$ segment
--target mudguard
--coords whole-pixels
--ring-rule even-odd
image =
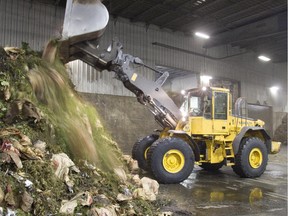
[[[189,145],[192,149],[194,153],[195,159],[195,161],[200,161],[200,150],[197,144],[196,143],[186,132],[177,130],[169,130],[168,133],[170,133],[180,135],[185,137],[189,141]]]
[[[268,153],[270,154],[271,152],[271,139],[270,137],[264,128],[258,127],[243,127],[241,131],[235,138],[233,142],[233,149],[235,156],[238,153],[239,147],[243,138],[244,138],[245,134],[249,132],[260,132],[265,140],[264,142],[267,148]]]

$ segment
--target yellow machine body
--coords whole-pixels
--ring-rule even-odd
[[[236,165],[234,160],[236,152],[234,147],[236,138],[245,127],[246,131],[245,133],[241,135],[241,139],[252,136],[260,139],[265,143],[267,143],[267,147],[270,149],[270,153],[277,153],[280,149],[281,142],[268,142],[270,141],[264,129],[264,122],[260,120],[254,120],[247,117],[234,114],[232,114],[232,97],[230,92],[228,89],[211,87],[210,90],[209,112],[194,115],[188,112],[187,117],[178,122],[175,131],[163,131],[160,136],[162,138],[168,136],[175,136],[180,137],[187,141],[187,135],[193,139],[200,148],[200,160],[195,162],[199,164],[206,163],[220,163],[226,161],[225,165],[229,166]],[[203,97],[204,92],[209,90],[197,89],[199,96]],[[253,158],[258,157],[260,161],[262,157],[258,154],[256,149],[251,157],[254,156]],[[185,134],[177,133],[177,131],[183,131]],[[221,97],[220,102],[218,97]],[[189,94],[185,97],[189,97]]]

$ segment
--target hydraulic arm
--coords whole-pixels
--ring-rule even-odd
[[[124,54],[122,50],[122,45],[117,41],[113,41],[111,45],[105,50],[100,50],[98,45],[100,37],[103,33],[109,17],[107,10],[100,1],[96,0],[85,3],[87,1],[76,1],[68,0],[67,3],[63,31],[63,37],[61,40],[60,53],[66,63],[72,60],[79,59],[85,62],[100,71],[106,70],[115,72],[115,77],[123,83],[125,87],[135,94],[138,100],[142,104],[147,105],[149,109],[155,117],[155,120],[164,128],[169,128],[174,129],[176,126],[178,121],[181,117],[181,112],[175,104],[162,88],[162,86],[168,77],[169,76],[168,72],[163,73],[155,82],[147,79],[135,71],[135,65],[146,67],[157,72],[161,73],[143,63],[141,59],[128,54]],[[86,24],[85,19],[92,18],[87,14],[91,12],[91,16],[94,16],[94,11],[97,11],[99,19],[97,21],[97,25],[90,26]],[[86,28],[80,29],[85,24]],[[72,18],[78,17],[76,21]],[[88,7],[90,10],[85,11]]]

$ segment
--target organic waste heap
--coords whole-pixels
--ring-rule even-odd
[[[42,58],[35,52],[29,48],[28,44],[24,43],[21,49],[10,47],[0,48],[0,119],[0,215],[28,215],[57,215],[61,214],[82,215],[156,215],[158,202],[154,202],[159,186],[157,182],[145,177],[140,179],[137,173],[137,163],[129,157],[123,155],[102,125],[97,112],[94,107],[83,101],[73,89],[73,86],[68,77],[65,67],[57,57],[57,50],[52,41],[52,47],[45,51]]]

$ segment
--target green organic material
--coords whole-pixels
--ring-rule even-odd
[[[57,57],[57,47],[51,42],[50,50],[46,51],[43,58],[29,48],[28,44],[24,43],[22,49],[12,49],[7,51],[0,47],[0,119],[1,137],[0,148],[4,140],[14,140],[21,141],[19,134],[26,135],[34,144],[38,139],[46,143],[46,149],[41,158],[33,160],[21,157],[23,168],[18,170],[13,161],[0,161],[0,186],[5,195],[11,190],[16,203],[11,207],[5,199],[0,203],[0,207],[4,207],[4,213],[7,213],[7,208],[12,208],[16,210],[18,215],[61,215],[59,211],[63,200],[69,200],[80,192],[88,191],[94,199],[102,195],[107,198],[103,203],[94,202],[91,206],[78,205],[74,212],[85,214],[94,207],[105,207],[105,205],[113,205],[121,207],[117,210],[117,215],[126,215],[133,207],[136,215],[152,215],[158,210],[150,202],[137,199],[121,202],[117,201],[117,194],[123,192],[123,184],[132,191],[136,187],[128,182],[124,184],[112,170],[119,167],[127,170],[122,158],[122,154],[117,145],[105,130],[94,107],[81,99],[73,89],[73,85],[69,79],[65,67]],[[81,173],[69,171],[69,177],[74,183],[72,190],[65,184],[63,179],[56,178],[55,171],[57,165],[51,161],[52,154],[64,152],[75,162]],[[21,208],[21,197],[26,190],[33,198],[32,212],[24,212]],[[30,180],[33,184],[30,188],[25,186],[25,180]],[[0,153],[2,158],[8,157],[2,149]],[[16,176],[22,176],[20,180]]]
[[[99,167],[108,171],[119,165],[120,161],[118,161],[119,154],[113,146],[111,149],[111,144],[106,138],[109,136],[102,127],[97,127],[97,121],[99,121],[98,114],[95,109],[86,103],[72,90],[70,81],[67,75],[66,69],[62,63],[57,59],[51,63],[43,61],[33,69],[29,71],[28,76],[34,92],[38,101],[43,106],[45,106],[47,117],[55,127],[56,132],[56,136],[61,137],[62,141],[61,144],[63,148],[68,150],[75,158],[84,158],[95,163]]]

